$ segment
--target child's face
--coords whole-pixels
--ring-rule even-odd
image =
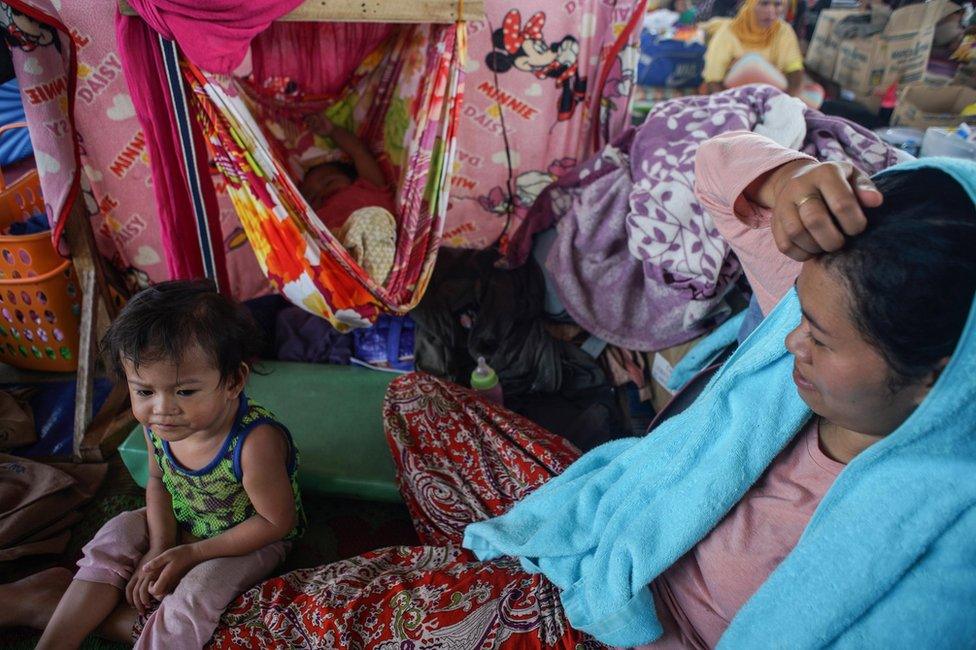
[[[317,209],[330,197],[351,185],[352,181],[340,168],[329,164],[323,164],[312,168],[306,174],[301,184],[300,191],[313,209]]]
[[[238,400],[247,372],[245,367],[238,381],[221,384],[219,371],[198,346],[194,345],[178,364],[168,360],[145,363],[136,368],[127,360],[123,360],[134,415],[141,424],[151,429],[155,435],[169,442],[176,442],[192,437],[208,437],[226,434],[236,414]]]

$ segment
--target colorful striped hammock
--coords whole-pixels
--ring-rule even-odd
[[[329,231],[295,187],[281,145],[261,127],[253,112],[268,108],[255,105],[253,90],[230,78],[201,71],[186,61],[182,67],[198,108],[197,112],[213,161],[227,181],[227,190],[260,266],[275,289],[293,303],[328,320],[340,331],[371,325],[381,313],[404,314],[418,304],[430,279],[444,224],[462,92],[462,65],[466,50],[466,28],[462,25],[413,25],[399,28],[360,63],[344,90],[336,98],[290,98],[277,109],[296,115],[321,106],[333,121],[354,131],[374,151],[383,151],[381,160],[390,178],[398,179],[395,203],[397,210],[397,248],[392,271],[383,285],[376,284]]]

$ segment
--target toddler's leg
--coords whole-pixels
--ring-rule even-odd
[[[83,557],[79,562],[79,570],[55,610],[38,644],[37,648],[75,648],[110,617],[120,601],[122,594],[135,566],[148,548],[148,533],[145,510],[121,513],[105,524],[83,550]]]
[[[230,602],[257,582],[269,576],[284,559],[290,544],[283,542],[276,542],[245,556],[216,558],[199,564],[185,575],[173,593],[164,597],[156,611],[149,617],[135,646],[135,650],[148,649],[168,650],[175,648],[190,650],[203,648],[212,636],[224,611]]]

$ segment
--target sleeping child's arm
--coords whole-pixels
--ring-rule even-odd
[[[175,547],[147,564],[146,572],[157,576],[150,592],[158,598],[172,591],[187,572],[197,564],[213,558],[247,555],[287,536],[295,526],[297,516],[294,496],[288,470],[290,448],[284,434],[274,426],[263,425],[255,428],[244,441],[241,456],[242,480],[244,488],[256,512],[253,516],[234,527],[214,537]]]
[[[330,138],[350,157],[359,177],[364,179],[375,186],[381,188],[387,185],[385,177],[375,157],[365,144],[349,131],[332,123],[329,119],[319,114],[314,114],[306,117],[306,124],[317,133]]]

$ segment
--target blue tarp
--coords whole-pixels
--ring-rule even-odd
[[[22,159],[34,153],[27,128],[11,131],[0,136],[0,166],[4,166]],[[0,127],[14,122],[22,122],[26,120],[17,79],[14,78],[0,85]]]
[[[72,378],[66,381],[44,382],[30,385],[38,390],[27,400],[34,414],[38,441],[31,445],[13,450],[14,454],[25,457],[69,456],[72,454],[73,436],[73,425],[76,383]],[[103,378],[95,379],[93,394],[93,413],[97,413],[111,390],[112,385],[110,380]]]

